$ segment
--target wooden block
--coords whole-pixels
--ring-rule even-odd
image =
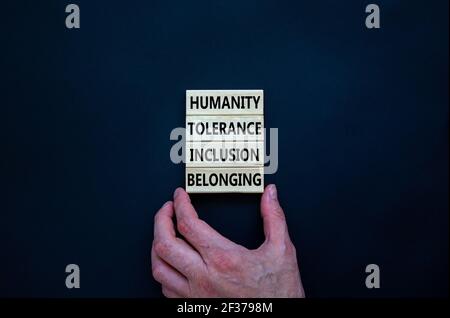
[[[264,142],[245,142],[240,141],[236,142],[186,142],[186,158],[185,162],[187,167],[239,167],[260,166],[264,165]]]
[[[262,193],[264,189],[264,94],[263,90],[186,90],[186,191],[190,193]]]
[[[264,167],[248,168],[194,168],[186,167],[186,191],[189,193],[262,193],[264,190]]]
[[[263,90],[186,90],[186,115],[220,115],[262,115],[264,111],[264,94]]]
[[[186,116],[186,142],[195,141],[264,141],[264,123],[263,116]]]

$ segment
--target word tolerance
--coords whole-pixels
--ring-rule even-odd
[[[214,121],[210,122],[196,122],[198,123],[190,122],[187,123],[188,127],[188,134],[209,135],[237,135],[241,134],[254,135],[260,135],[262,132],[262,122],[256,122],[252,121],[248,122],[227,122]]]

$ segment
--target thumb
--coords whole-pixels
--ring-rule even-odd
[[[282,242],[288,237],[288,233],[285,215],[279,203],[278,199],[277,190],[275,185],[271,184],[266,187],[261,199],[261,215],[263,219],[264,231],[267,242],[277,243],[278,242]]]

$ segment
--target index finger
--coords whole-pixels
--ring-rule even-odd
[[[202,220],[200,220],[197,213],[192,205],[188,194],[181,188],[177,188],[174,194],[174,206],[177,219],[177,226],[178,230],[194,247],[203,256],[207,256],[211,246],[218,246],[223,247],[229,245],[236,245],[232,242],[224,237]]]
[[[202,262],[200,255],[196,252],[187,244],[176,237],[174,225],[172,218],[174,213],[173,208],[173,202],[168,202],[155,214],[154,233],[154,239],[153,246],[156,254],[185,276],[189,276],[196,272],[199,262]]]

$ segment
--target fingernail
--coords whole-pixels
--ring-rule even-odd
[[[272,200],[277,200],[277,190],[275,185],[273,184],[271,185],[269,185],[269,195]]]
[[[162,208],[164,208],[172,203],[171,201],[167,201],[167,202],[163,204]]]
[[[175,198],[180,194],[181,188],[177,188],[174,193],[174,198]]]

